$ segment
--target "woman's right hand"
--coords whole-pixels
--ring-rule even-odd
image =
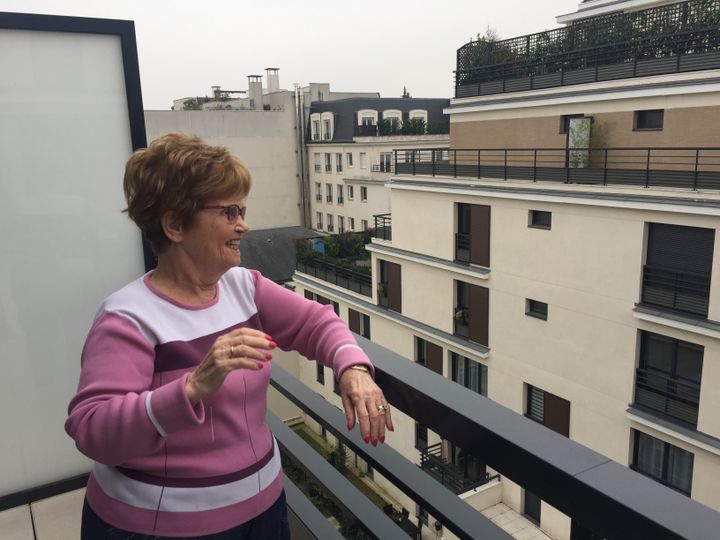
[[[266,351],[277,347],[271,337],[258,330],[247,328],[239,328],[217,338],[201,363],[188,377],[185,388],[186,393],[192,404],[196,404],[206,396],[214,394],[220,387],[229,373],[238,369],[260,370],[263,366],[263,362],[271,360],[272,356]]]

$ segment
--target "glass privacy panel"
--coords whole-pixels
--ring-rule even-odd
[[[144,271],[140,233],[121,211],[124,207],[122,192],[123,166],[132,150],[120,35],[0,29],[0,236],[0,360],[4,381],[0,401],[0,496],[86,473],[92,464],[78,452],[64,430],[68,403],[77,388],[82,344],[102,299]]]

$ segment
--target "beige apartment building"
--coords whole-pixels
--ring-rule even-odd
[[[447,118],[443,111],[450,101],[442,99],[390,98],[350,98],[341,100],[316,102],[311,103],[306,141],[310,189],[311,227],[319,231],[338,234],[347,231],[361,231],[382,226],[384,216],[390,212],[389,192],[384,184],[390,180],[398,151],[404,161],[406,151],[428,147],[447,148],[449,141]],[[380,223],[376,225],[374,216],[380,216]]]
[[[401,153],[389,184],[392,234],[371,242],[372,297],[298,271],[294,277],[298,293],[332,304],[356,332],[658,482],[658,489],[674,489],[720,512],[720,252],[720,137],[716,128],[720,115],[720,53],[717,40],[720,5],[716,2],[612,2],[593,0],[581,3],[577,13],[559,17],[565,28],[496,42],[474,41],[459,49],[455,97],[446,110],[450,117],[450,149],[431,147]],[[447,486],[480,511],[500,501],[527,518],[552,538],[579,540],[599,537],[517,484],[486,467],[481,456],[471,456],[398,412],[390,444],[434,475],[439,461],[462,479]],[[434,519],[376,473],[373,478],[389,497],[432,525]],[[300,378],[332,401],[332,384],[312,367],[301,364]],[[316,174],[323,199],[326,194],[322,170]]]

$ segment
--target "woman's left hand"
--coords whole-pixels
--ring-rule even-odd
[[[346,416],[348,430],[352,429],[357,421],[360,425],[361,434],[366,444],[371,441],[374,446],[379,442],[384,443],[385,439],[385,428],[394,432],[389,406],[382,392],[369,373],[354,369],[346,369],[343,373],[339,382],[342,401]]]

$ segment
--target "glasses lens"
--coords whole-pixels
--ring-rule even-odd
[[[227,207],[226,212],[227,217],[230,222],[235,222],[240,214],[238,205],[231,205]]]

